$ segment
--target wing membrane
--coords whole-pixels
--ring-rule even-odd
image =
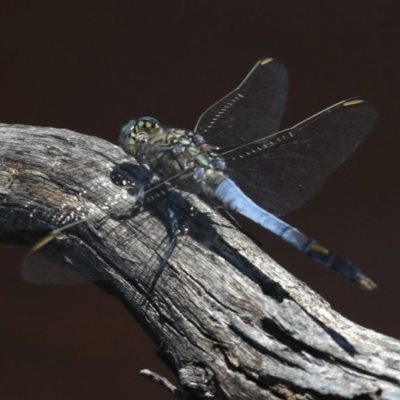
[[[300,206],[317,192],[331,172],[337,168],[355,149],[370,131],[374,125],[377,115],[374,107],[366,100],[358,98],[343,101],[320,112],[289,129],[274,134],[249,144],[220,154],[226,161],[230,177],[239,184],[243,191],[265,209],[276,215],[281,215]]]
[[[206,110],[199,119],[195,128],[195,132],[202,134],[208,144],[218,147],[226,147],[228,141],[231,146],[239,146],[278,131],[285,104],[288,85],[288,77],[285,67],[274,59],[265,57],[256,64],[239,87]]]

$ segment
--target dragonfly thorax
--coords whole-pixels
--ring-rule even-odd
[[[132,120],[122,128],[120,139],[120,145],[126,153],[132,156],[140,163],[146,163],[152,171],[162,179],[166,179],[175,186],[191,192],[204,192],[212,196],[214,186],[219,184],[224,178],[225,163],[204,141],[202,136],[190,130],[162,127],[158,121],[151,117],[143,117],[137,120]]]

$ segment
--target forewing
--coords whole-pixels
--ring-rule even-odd
[[[221,148],[242,145],[278,131],[285,104],[288,85],[288,77],[285,67],[273,58],[265,57],[256,64],[238,88],[233,91],[206,110],[201,116],[196,124],[195,131],[204,136],[208,144]]]
[[[229,175],[247,195],[268,211],[277,215],[281,215],[300,206],[317,192],[331,172],[337,168],[355,149],[372,129],[376,119],[376,109],[367,101],[360,98],[356,98],[343,101],[320,112],[289,129],[277,133],[260,140],[221,154],[226,161]]]
[[[86,222],[100,220],[109,212],[116,213],[121,210],[130,209],[134,206],[136,199],[132,194],[147,186],[150,176],[143,168],[122,162],[127,159],[123,154],[120,148],[115,148],[115,155],[108,145],[96,150],[90,149],[90,144],[79,143],[87,147],[87,162],[81,163],[82,157],[76,152],[68,152],[68,145],[62,148],[67,154],[64,161],[59,161],[53,166],[41,172],[49,177],[45,182],[46,187],[37,186],[37,192],[47,190],[52,194],[48,196],[49,206],[42,206],[33,208],[30,217],[34,224],[40,224],[52,231],[36,244],[40,249],[52,240],[52,236],[56,237],[65,230]],[[46,259],[45,255],[32,248],[24,260],[21,269],[21,274],[24,280],[31,283],[50,284],[74,284],[87,281],[83,276],[67,267],[63,262]],[[119,178],[127,164],[133,172],[124,178]],[[128,183],[125,188],[120,183],[122,179]],[[96,158],[93,153],[101,154],[101,158]],[[58,209],[53,203],[59,204]]]
[[[67,266],[59,263],[53,262],[47,259],[42,253],[30,251],[24,260],[21,269],[21,277],[27,282],[35,284],[50,284],[61,285],[70,284],[89,283],[89,280],[78,272],[71,269]]]

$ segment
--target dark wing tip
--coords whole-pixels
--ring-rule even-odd
[[[357,107],[367,117],[372,129],[372,127],[377,119],[378,114],[376,108],[366,99],[362,97],[353,97],[355,98],[350,98],[345,100],[342,102],[342,106],[348,108]]]
[[[281,70],[282,72],[287,73],[285,66],[279,61],[275,58],[268,55],[260,58],[256,65],[257,66],[266,67],[264,66],[272,67],[272,66],[277,69]]]
[[[359,107],[361,106],[366,108],[370,110],[372,114],[377,114],[376,108],[374,107],[370,101],[362,97],[355,97],[344,100],[341,105],[344,107],[352,107],[356,106]]]
[[[279,85],[285,87],[285,93],[286,93],[288,82],[288,73],[284,65],[279,61],[275,58],[270,56],[264,56],[259,60],[250,72],[243,83],[242,82],[241,87],[248,77],[256,70],[260,73],[272,80],[274,84],[279,82]]]
[[[351,106],[362,104],[368,106],[372,108],[374,108],[374,107],[369,100],[368,100],[363,97],[353,97],[345,100],[343,100],[342,105],[346,107]]]
[[[347,99],[343,101],[342,105],[346,107],[355,105],[369,103],[368,100],[365,99],[360,97],[356,97],[348,99]]]
[[[270,63],[274,61],[276,61],[273,57],[265,56],[266,57],[262,57],[259,61],[260,65],[264,66],[265,65]]]

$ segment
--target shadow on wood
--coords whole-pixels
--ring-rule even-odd
[[[151,181],[147,169],[138,166],[117,147],[101,139],[86,136],[66,130],[14,125],[1,125],[0,172],[0,237],[3,242],[31,246],[41,237],[57,227],[90,216],[88,221],[62,232],[41,251],[51,260],[68,265],[120,300],[146,330],[158,347],[158,355],[174,372],[183,388],[183,394],[156,374],[143,372],[181,398],[274,399],[400,399],[400,342],[354,324],[332,310],[327,302],[273,261],[247,237],[196,197],[170,189],[165,197],[159,197],[140,206],[136,202],[136,194]],[[168,217],[170,206],[175,209],[187,228],[187,234],[178,236],[176,246],[161,274],[156,275],[174,238],[170,231]],[[115,183],[117,174],[129,174],[129,189]],[[135,203],[135,212],[121,219],[121,211],[129,209]]]

